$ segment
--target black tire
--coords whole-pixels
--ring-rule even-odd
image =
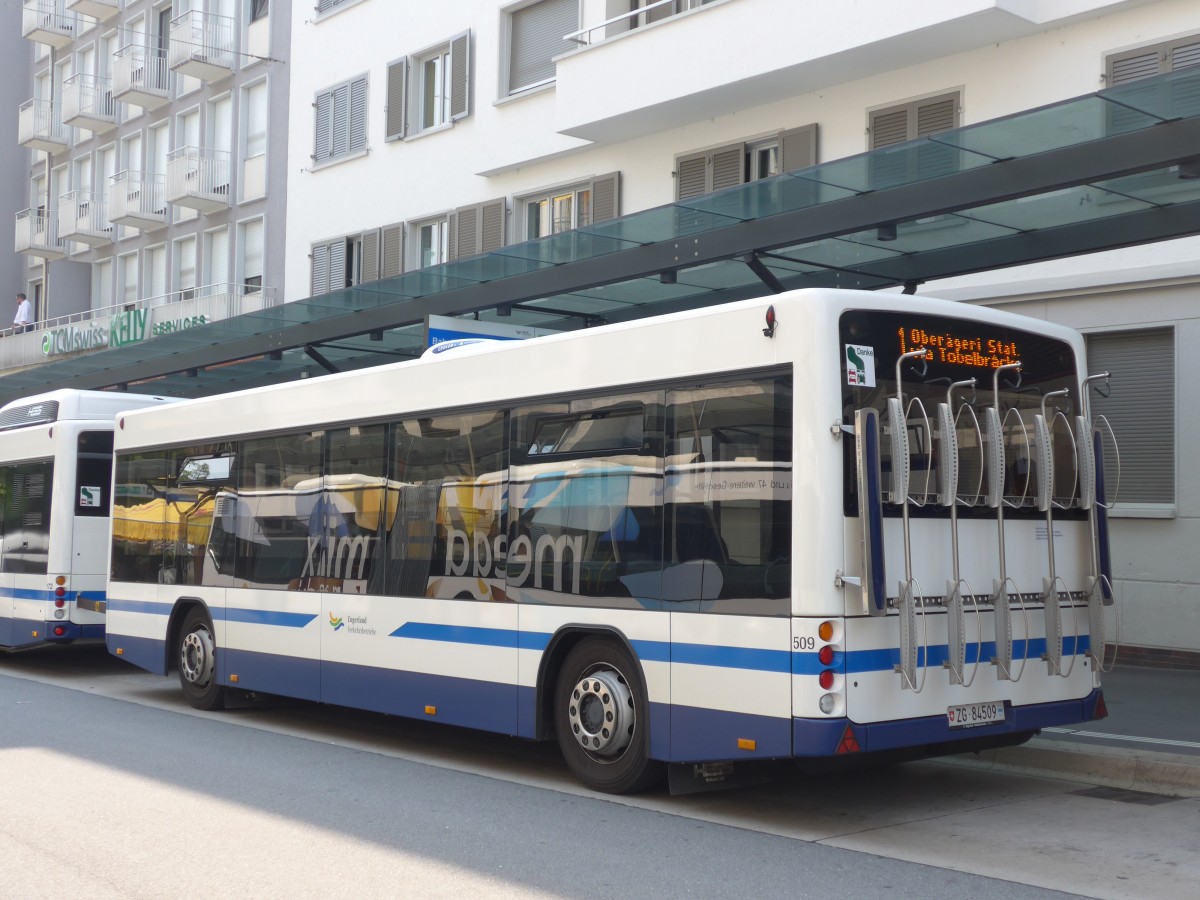
[[[183,693],[191,706],[203,710],[213,710],[225,707],[225,689],[218,681],[216,664],[217,648],[211,621],[206,611],[200,607],[193,607],[186,615],[180,631],[176,651],[176,663]]]
[[[664,765],[649,758],[649,706],[639,667],[628,651],[615,640],[589,636],[570,651],[558,676],[554,700],[554,725],[560,749],[572,773],[589,788],[606,793],[621,794],[643,791],[662,781]]]

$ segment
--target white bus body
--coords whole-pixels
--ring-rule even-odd
[[[0,529],[0,648],[15,649],[41,644],[103,638],[111,499],[112,434],[115,416],[121,411],[167,401],[161,398],[116,393],[59,390],[11,402],[0,409],[0,486],[5,501]]]
[[[109,649],[161,675],[176,667],[191,702],[212,709],[229,687],[294,696],[560,742],[573,772],[601,791],[640,789],[668,762],[719,781],[737,761],[962,750],[1021,741],[1040,728],[1104,715],[1098,672],[1104,640],[1089,641],[1112,597],[1101,571],[1108,559],[1095,428],[1086,419],[1083,341],[1070,329],[985,309],[919,297],[862,292],[804,291],[710,308],[132,412],[116,438],[118,490],[157,463],[164,474],[155,489],[178,498],[163,527],[184,536],[163,554],[116,541],[109,595]]]

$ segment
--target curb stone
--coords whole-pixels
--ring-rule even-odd
[[[946,757],[939,761],[947,764],[1055,778],[1176,797],[1200,798],[1200,758],[1177,754],[1096,746],[1065,745],[1061,742],[1036,738],[1024,745]]]

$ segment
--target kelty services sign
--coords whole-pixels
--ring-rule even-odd
[[[51,329],[43,332],[42,353],[48,357],[76,352],[128,346],[142,342],[149,336],[158,336],[206,324],[211,320],[205,315],[170,317],[166,308],[130,310],[113,316],[109,319]]]

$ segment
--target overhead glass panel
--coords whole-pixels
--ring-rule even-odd
[[[678,202],[679,207],[747,221],[818,205],[854,195],[854,191],[835,185],[822,183],[793,173],[789,173],[758,180],[710,194]]]
[[[1101,138],[1152,126],[1158,119],[1134,110],[1126,110],[1124,115],[1113,116],[1114,106],[1095,95],[1089,96],[938,134],[933,140],[995,159],[1022,157],[1097,140]]]
[[[673,205],[669,205],[648,210],[617,219],[608,220],[588,227],[589,232],[614,239],[639,244],[647,244],[670,240],[736,224],[740,221],[737,217],[717,214],[697,209]]]
[[[885,241],[880,229],[872,229],[845,236],[839,240],[864,244],[873,247],[886,242],[889,250],[905,254],[911,254],[940,249],[1008,236],[1017,230],[955,214],[943,214],[900,223],[896,227],[894,239]]]
[[[1108,102],[1126,109],[1139,110],[1145,114],[1163,120],[1169,120],[1200,115],[1200,66],[1192,66],[1162,76],[1134,81],[1099,92],[1098,96]]]
[[[1104,190],[1097,186],[1085,185],[975,208],[968,213],[972,219],[1025,231],[1054,227],[1088,221],[1148,208],[1151,204],[1120,194]]]
[[[882,190],[965,171],[993,163],[992,157],[947,146],[942,139],[953,131],[939,134],[936,139],[926,138],[882,148],[860,155],[817,165],[800,173],[804,177],[857,193]]]
[[[841,268],[850,269],[875,261],[894,258],[903,255],[886,244],[876,242],[875,246],[868,243],[834,238],[821,241],[805,243],[772,251],[773,255],[782,257],[825,268]]]
[[[505,247],[489,255],[520,258],[555,265],[602,256],[637,246],[638,242],[609,235],[595,234],[590,231],[596,226],[588,226],[588,229],[563,232],[539,239]]]
[[[1200,164],[1191,170],[1183,166],[1175,166],[1099,182],[1097,186],[1107,191],[1132,197],[1157,205],[1169,205],[1193,201],[1200,198]]]

